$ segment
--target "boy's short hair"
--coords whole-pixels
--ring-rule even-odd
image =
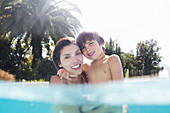
[[[77,44],[80,48],[81,50],[81,47],[85,45],[86,41],[91,40],[96,40],[97,41],[99,45],[104,44],[104,39],[96,32],[84,31],[80,33],[76,39],[76,42]]]
[[[56,43],[56,44],[52,54],[52,59],[54,63],[54,65],[55,65],[57,69],[61,69],[62,68],[58,65],[61,64],[60,59],[60,55],[62,54],[60,54],[62,49],[66,46],[70,45],[71,44],[76,44],[75,39],[71,37],[66,37],[61,39]]]

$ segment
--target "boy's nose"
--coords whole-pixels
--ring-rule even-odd
[[[89,49],[91,48],[87,47],[84,49],[88,52],[91,50]]]

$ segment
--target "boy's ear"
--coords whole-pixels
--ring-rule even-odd
[[[101,47],[102,46],[105,44],[102,40],[100,43]]]
[[[104,42],[102,42],[101,44],[103,47],[104,43]]]
[[[101,36],[100,39],[100,45],[104,45],[104,40]]]

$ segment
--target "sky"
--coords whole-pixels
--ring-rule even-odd
[[[161,48],[160,53],[161,56],[163,56],[162,63],[168,65],[169,68],[170,66],[170,54],[169,50],[170,46],[170,0],[70,0],[70,1],[75,3],[79,7],[82,12],[82,15],[77,16],[82,24],[83,28],[82,30],[91,30],[96,31],[106,40],[104,41],[109,41],[109,38],[112,38],[113,40],[117,40],[117,41],[123,52],[129,52],[133,50],[135,55],[136,47],[137,43],[141,41],[149,40],[153,39],[157,41],[158,43],[157,45]]]

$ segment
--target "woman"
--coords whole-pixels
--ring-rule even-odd
[[[87,79],[85,73],[81,70],[83,70],[83,57],[79,48],[76,44],[75,41],[75,39],[71,37],[67,37],[60,39],[57,43],[53,52],[53,54],[52,58],[55,65],[57,69],[62,69],[62,68],[66,70],[69,74],[70,80],[65,79],[64,77],[60,79],[60,77],[58,76],[53,76],[50,81],[50,83],[68,84],[76,84],[87,83]]]

